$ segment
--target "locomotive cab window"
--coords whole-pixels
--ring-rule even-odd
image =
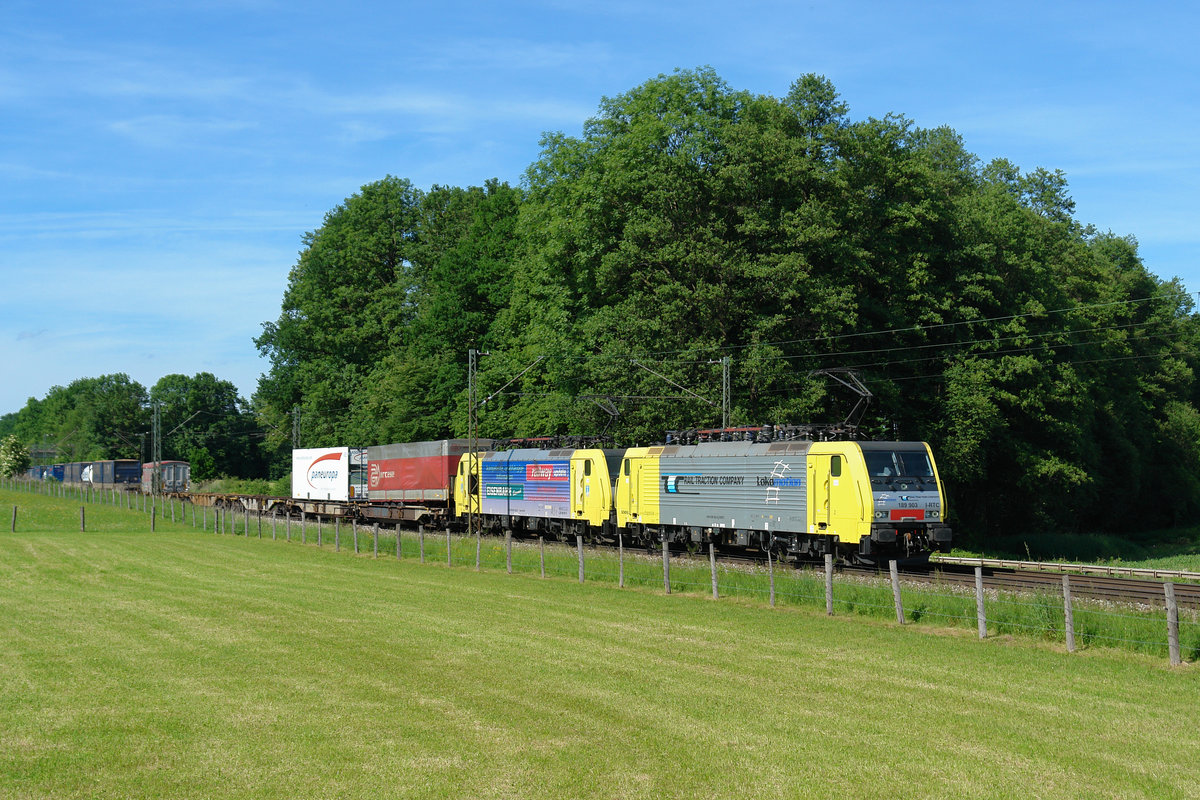
[[[830,471],[831,477],[840,477],[842,470],[842,457],[839,455],[835,455],[831,457]]]
[[[918,450],[881,450],[879,451],[863,451],[869,474],[874,478],[891,478],[898,477],[921,478],[933,478],[932,465],[926,452]]]
[[[630,476],[630,463],[628,459],[623,462],[623,472],[625,476]]]
[[[591,471],[592,463],[590,459],[589,460],[585,460],[584,465],[584,476],[591,476]]]

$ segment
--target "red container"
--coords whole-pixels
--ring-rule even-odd
[[[367,473],[368,498],[373,501],[380,500],[441,504],[447,503],[451,497],[452,483],[460,459],[471,447],[468,439],[455,439],[430,442],[408,443],[369,447]],[[490,450],[491,440],[482,439],[477,441],[478,450]]]

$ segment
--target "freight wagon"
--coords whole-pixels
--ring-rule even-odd
[[[147,462],[142,464],[141,475],[141,488],[143,493],[150,494],[159,494],[165,492],[187,492],[190,484],[190,466],[188,462],[182,461],[164,461],[160,462]],[[155,485],[155,467],[160,467],[159,474],[159,484]]]
[[[105,486],[126,485],[136,485],[141,481],[142,471],[141,462],[137,460],[128,459],[91,462],[90,482],[95,485]]]

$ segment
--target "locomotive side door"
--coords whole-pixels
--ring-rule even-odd
[[[837,535],[843,543],[853,543],[859,541],[861,524],[865,517],[869,517],[860,486],[862,476],[856,476],[856,470],[861,471],[860,459],[851,459],[853,451],[843,443],[824,446],[840,450],[832,452],[809,453],[809,502],[810,514],[809,533]]]
[[[636,465],[640,463],[640,459],[633,459],[626,457],[622,463],[622,479],[628,493],[628,503],[630,516],[636,519],[639,514],[639,497],[637,477],[638,472]]]
[[[602,450],[578,450],[573,453],[570,464],[571,495],[571,518],[584,520],[591,526],[600,526],[610,519],[610,515],[613,508],[613,486],[609,473],[609,465]]]
[[[823,534],[828,532],[828,527],[831,520],[831,456],[827,454],[815,454],[810,451],[807,458],[808,480],[807,504],[808,508],[808,533]]]
[[[479,454],[466,453],[461,457],[457,469],[454,490],[454,497],[458,516],[470,513],[480,513],[480,507]]]

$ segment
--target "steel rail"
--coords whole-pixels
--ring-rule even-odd
[[[950,557],[935,553],[930,556],[931,563],[973,567],[977,566],[1003,569],[1059,573],[1074,573],[1085,575],[1125,576],[1161,580],[1171,579],[1200,582],[1200,573],[1187,571],[1152,568],[1136,568],[1102,565],[1094,565],[1059,562],[1043,562],[980,558],[966,558]]]

